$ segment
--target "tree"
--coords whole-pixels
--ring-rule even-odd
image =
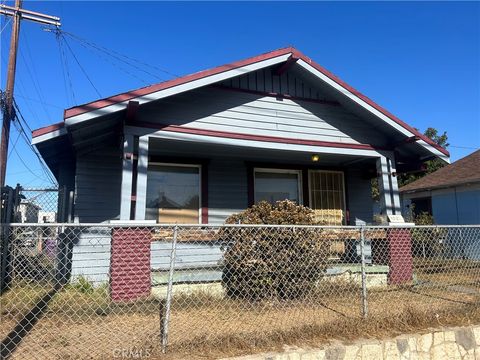
[[[425,170],[421,172],[412,174],[400,174],[398,177],[398,181],[399,187],[404,186],[437,170],[445,166],[446,164],[443,160],[437,158],[424,162]],[[437,129],[430,127],[425,130],[424,135],[431,139],[437,144],[445,148],[449,146],[447,133],[445,131],[440,136]]]
[[[432,173],[446,165],[445,162],[437,158],[424,162],[425,170],[421,172],[412,174],[399,174],[398,179],[398,183],[399,187],[404,186],[428,174]],[[440,136],[437,129],[430,127],[425,130],[424,135],[431,139],[437,144],[445,148],[449,146],[447,133],[445,131]],[[377,178],[373,178],[371,181],[372,193],[372,199],[378,201],[380,196],[379,191]]]

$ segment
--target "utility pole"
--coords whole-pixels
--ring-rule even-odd
[[[4,5],[0,5],[0,14],[12,17],[13,19],[9,54],[7,78],[3,111],[3,117],[0,148],[0,185],[2,188],[5,184],[9,141],[10,129],[10,125],[15,116],[13,101],[15,78],[17,56],[17,52],[19,43],[20,27],[20,22],[24,19],[43,24],[52,25],[59,27],[61,25],[59,17],[52,16],[24,9],[21,9],[23,0],[16,0],[14,7]]]

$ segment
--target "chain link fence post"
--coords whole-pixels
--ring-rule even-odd
[[[363,226],[360,229],[360,241],[361,263],[361,272],[362,294],[362,314],[363,318],[367,318],[368,314],[368,310],[367,289],[366,266],[365,251],[365,230]]]
[[[168,337],[170,314],[171,308],[171,304],[173,285],[173,279],[175,262],[176,252],[177,239],[178,235],[178,227],[179,226],[175,225],[174,229],[170,261],[166,298],[164,307],[161,300],[161,311],[163,307],[164,309],[163,323],[161,327],[162,349],[162,353],[166,353],[168,345]]]

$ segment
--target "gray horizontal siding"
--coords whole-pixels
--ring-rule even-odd
[[[362,169],[350,168],[345,172],[346,179],[345,179],[347,191],[348,206],[350,217],[350,225],[355,225],[357,221],[371,223],[373,219],[373,201],[371,195],[371,180],[362,176]]]
[[[287,99],[278,99],[273,97],[216,88],[205,88],[172,97],[141,107],[138,118],[142,121],[171,125],[183,126],[205,130],[224,131],[228,132],[309,140],[351,143],[370,143],[377,144],[383,141],[383,137],[377,131],[357,117],[338,105],[333,105]]]
[[[112,147],[105,147],[77,157],[76,172],[76,184],[75,217],[81,222],[101,222],[113,219],[118,219],[120,210],[120,198],[122,167],[120,150]]]
[[[248,205],[247,174],[247,170],[244,161],[239,160],[219,159],[217,158],[210,161],[208,168],[208,173],[209,181],[208,185],[209,195],[209,223],[216,224],[223,223],[227,217],[234,213],[244,210]]]

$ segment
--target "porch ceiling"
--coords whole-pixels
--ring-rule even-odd
[[[198,158],[205,159],[222,157],[227,158],[241,159],[248,161],[263,163],[272,163],[318,167],[344,167],[354,165],[370,166],[375,167],[375,159],[357,155],[332,154],[317,152],[307,152],[256,148],[192,142],[171,140],[155,138],[151,138],[149,145],[149,155],[160,158],[175,158],[194,159]],[[314,154],[318,154],[320,158],[318,162],[313,162],[310,157]]]

